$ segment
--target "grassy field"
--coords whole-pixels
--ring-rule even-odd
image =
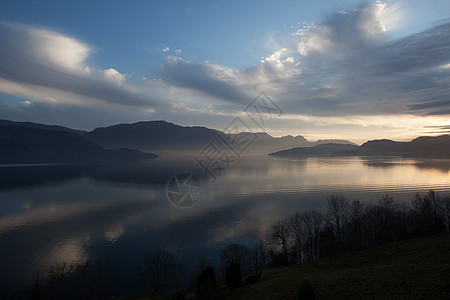
[[[213,299],[296,299],[296,293],[302,281],[308,279],[314,288],[317,299],[450,299],[450,234],[446,233],[418,239],[393,243],[379,247],[329,258],[317,262],[271,269],[264,271],[259,282],[230,291],[226,287],[223,281],[219,281],[217,294]],[[123,298],[128,300],[147,299],[175,299],[175,291],[143,294]],[[183,290],[185,295],[194,295],[196,291],[192,288]]]

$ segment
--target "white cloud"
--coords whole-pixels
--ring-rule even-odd
[[[240,103],[245,102],[256,93],[263,89],[267,91],[274,87],[276,81],[288,79],[301,73],[300,62],[295,60],[292,56],[287,56],[289,51],[285,48],[274,51],[270,56],[262,58],[259,65],[247,68],[241,71],[224,66],[207,62],[201,63],[192,63],[181,58],[171,56],[166,59],[163,70],[160,75],[162,80],[172,87],[199,92],[229,102]]]
[[[54,32],[38,29],[30,29],[28,32],[33,45],[33,49],[38,57],[45,61],[52,63],[57,66],[66,68],[70,70],[84,70],[85,66],[83,64],[85,60],[92,51],[87,45],[73,38]]]
[[[21,106],[25,107],[29,107],[32,103],[31,101],[27,100],[21,102]]]
[[[300,38],[297,44],[297,51],[303,56],[316,52],[338,52],[343,51],[347,52],[371,46],[383,40],[385,36],[385,32],[394,28],[398,22],[400,17],[398,11],[397,6],[388,6],[386,3],[378,2],[372,5],[365,6],[346,12],[341,11],[319,24],[306,24],[294,34]]]
[[[162,52],[166,52],[170,51],[170,47],[166,47],[162,49]]]
[[[275,71],[276,76],[284,78],[294,76],[292,75],[297,75],[301,73],[300,66],[300,62],[296,61],[291,55],[283,59],[285,53],[288,52],[287,48],[283,48],[273,52],[271,55],[261,60],[261,64],[266,65],[271,65]]]
[[[122,74],[115,69],[113,68],[108,68],[110,69],[105,69],[103,72],[105,78],[109,80],[111,80],[119,84],[121,84],[124,80],[125,82],[126,75]]]
[[[84,43],[72,37],[51,31],[18,25],[0,23],[0,39],[1,43],[0,52],[0,92],[9,93],[13,95],[17,95],[34,100],[43,101],[49,97],[56,99],[55,104],[62,103],[88,103],[92,102],[113,103],[123,105],[152,107],[160,104],[165,105],[159,100],[154,99],[154,94],[146,93],[124,83],[126,76],[111,68],[101,72],[93,71],[86,64],[86,60],[93,49]]]
[[[180,54],[182,53],[182,49],[177,49],[176,48],[175,53]]]

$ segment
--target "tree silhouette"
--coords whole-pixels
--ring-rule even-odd
[[[298,212],[295,213],[295,214],[288,218],[288,225],[292,234],[293,239],[294,239],[296,251],[296,261],[298,262],[302,262],[303,244],[302,240],[304,235],[304,221],[302,215]]]
[[[241,270],[239,264],[235,262],[231,262],[227,268],[226,267],[225,279],[227,286],[229,289],[233,289],[239,287],[241,283],[241,279],[242,275],[241,274]]]
[[[450,197],[445,197],[442,202],[443,204],[443,210],[444,214],[447,224],[446,223],[447,231],[448,233],[450,230]]]
[[[249,271],[249,265],[248,263],[250,259],[250,251],[246,246],[238,244],[229,244],[222,249],[219,256],[222,270],[224,271],[232,264],[238,264],[240,269],[244,272]]]
[[[342,224],[344,220],[347,216],[349,208],[349,203],[347,199],[342,195],[331,195],[327,200],[327,210],[330,221],[334,226],[335,231],[336,231],[339,243],[344,250],[345,248],[342,231]]]
[[[288,246],[288,241],[291,235],[291,233],[288,222],[283,220],[279,220],[272,228],[273,228],[273,233],[272,235],[275,240],[276,243],[281,246],[283,257],[284,262],[285,264],[289,263]]]
[[[168,283],[170,274],[175,265],[171,254],[166,250],[158,250],[151,253],[146,256],[143,263],[138,270],[139,274],[150,287],[155,291],[159,291],[163,289]]]
[[[201,299],[203,298],[208,299],[210,299],[214,294],[215,293],[217,284],[216,283],[216,278],[215,271],[214,267],[210,266],[206,266],[200,273],[197,277],[197,281],[196,285],[197,289],[197,297]]]

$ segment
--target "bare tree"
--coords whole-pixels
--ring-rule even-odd
[[[219,256],[221,264],[222,271],[224,272],[227,267],[232,263],[238,264],[241,270],[244,272],[248,271],[249,268],[248,263],[250,255],[250,251],[246,246],[238,244],[229,244],[222,249]]]
[[[68,290],[71,282],[71,277],[76,267],[75,263],[62,262],[64,263],[56,263],[49,266],[46,272],[47,274],[46,280],[49,286],[50,290],[51,298],[56,299],[64,299],[64,292]]]
[[[435,223],[434,211],[433,204],[430,198],[426,196],[422,197],[417,193],[413,202],[414,217],[413,219],[415,235],[419,235],[417,236],[433,233],[436,227],[434,221]]]
[[[440,211],[442,207],[441,200],[439,193],[432,190],[430,190],[427,195],[426,199],[427,197],[432,205],[434,221],[434,228],[435,232],[439,232],[441,230],[442,224],[440,219],[439,216]]]
[[[173,288],[174,288],[178,290],[182,288],[187,284],[188,278],[188,272],[187,267],[183,264],[179,262],[175,263],[174,263],[172,268],[171,269],[170,280]]]
[[[319,246],[320,235],[322,228],[323,217],[322,214],[316,211],[310,211],[302,214],[302,218],[304,229],[304,234],[303,243],[304,245],[303,250],[304,248],[303,254],[308,261],[316,260],[319,256],[320,251]]]
[[[443,198],[442,202],[443,204],[443,209],[445,217],[447,222],[446,226],[447,228],[447,232],[449,232],[450,230],[450,196]]]
[[[358,199],[352,201],[349,210],[349,216],[346,225],[349,237],[349,246],[353,249],[360,249],[362,246],[362,226],[364,210],[364,204]]]
[[[392,241],[395,237],[393,231],[394,218],[396,207],[395,200],[394,202],[393,198],[387,195],[384,195],[378,200],[382,215],[381,214],[382,233],[382,238],[383,242]]]
[[[338,239],[340,244],[343,249],[345,248],[342,231],[342,226],[344,220],[347,216],[349,208],[349,203],[347,199],[342,195],[331,195],[327,200],[328,207],[327,208],[328,212],[328,216],[336,231]]]
[[[411,210],[410,206],[406,203],[403,202],[398,205],[399,211],[399,215],[400,235],[400,239],[405,239],[409,237],[410,237],[410,233],[411,229],[410,226]]]
[[[288,222],[283,220],[279,220],[274,226],[273,224],[273,232],[272,236],[281,248],[282,249],[283,257],[285,263],[289,263],[288,246],[288,242],[291,235],[290,227],[289,226]]]
[[[44,279],[39,271],[35,271],[32,276],[34,283],[31,294],[31,299],[34,300],[40,300],[44,299],[43,283]]]
[[[266,268],[266,251],[264,243],[261,239],[250,249],[249,254],[248,262],[249,270],[250,271],[258,271],[262,270]]]
[[[32,299],[107,299],[111,298],[114,292],[115,268],[115,262],[106,260],[93,261],[90,260],[86,261],[54,263],[48,266],[45,273],[45,276],[41,276],[41,273],[36,272],[33,278],[35,282],[32,292]]]
[[[313,210],[313,211],[310,212],[313,223],[314,241],[313,250],[314,248],[314,259],[318,259],[319,257],[320,250],[319,248],[320,234],[322,230],[323,218],[324,220],[323,215],[319,212]]]
[[[295,248],[297,256],[296,258],[298,262],[302,263],[302,254],[303,250],[302,247],[303,245],[302,240],[304,233],[303,223],[302,216],[299,212],[296,212],[295,214],[290,217],[289,216],[288,222],[293,238],[295,242]]]
[[[172,256],[167,250],[158,250],[152,253],[151,253],[145,257],[143,265],[140,266],[139,274],[145,281],[155,291],[159,291],[163,289],[168,283],[170,273],[174,267],[174,264]]]

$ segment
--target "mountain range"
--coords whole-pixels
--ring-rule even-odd
[[[450,158],[450,135],[443,135],[434,137],[420,137],[408,142],[399,142],[385,139],[368,141],[360,146],[352,145],[341,145],[332,143],[319,145],[309,148],[301,147],[297,147],[286,150],[278,151],[270,154],[271,156],[284,157],[326,156],[398,156],[414,158]]]
[[[237,134],[226,134],[218,130],[198,126],[190,127],[182,126],[164,121],[152,121],[113,125],[113,126],[97,128],[91,131],[83,131],[60,126],[41,124],[29,122],[17,122],[6,120],[0,120],[0,164],[19,163],[59,163],[121,161],[136,160],[154,158],[174,151],[183,152],[194,151],[199,152],[212,141],[219,141],[218,136],[226,136],[230,139],[241,139],[252,138],[253,142],[246,150],[245,154],[267,154],[282,157],[323,156],[396,156],[419,157],[450,157],[450,136],[446,135],[438,137],[421,137],[408,142],[397,142],[390,140],[377,140],[369,141],[360,146],[346,140],[319,140],[312,143],[301,135],[293,136],[274,137],[264,132],[255,133],[245,132]]]
[[[61,130],[43,129],[34,127],[20,126],[0,126],[0,164],[48,163],[75,163],[98,162],[148,159],[157,157],[156,155],[142,152],[137,150],[129,149],[120,149],[108,150],[87,139],[81,135],[70,131]]]
[[[47,125],[38,123],[28,122],[17,122],[8,120],[4,120],[0,119],[0,127],[9,126],[19,127],[32,128],[48,130],[57,131],[65,131],[75,133],[82,135],[83,135],[88,132],[85,131],[72,129],[67,127],[55,125]]]
[[[199,151],[211,141],[215,140],[218,135],[224,133],[220,131],[203,127],[185,127],[164,121],[149,121],[130,124],[122,124],[101,128],[97,128],[90,132],[85,133],[84,136],[94,142],[106,148],[115,148],[122,147],[136,149],[143,151],[161,153],[165,151],[177,150],[192,151]],[[245,139],[246,136],[252,135],[254,141],[245,151],[246,154],[268,154],[277,151],[297,147],[308,147],[331,142],[343,144],[353,144],[352,142],[344,140],[321,140],[314,142],[310,142],[302,136],[292,136],[274,137],[264,132],[255,133],[245,132],[237,134],[227,134],[232,139]]]
[[[211,141],[221,141],[217,138],[219,134],[224,135],[221,131],[198,126],[186,127],[163,121],[155,121],[139,122],[131,124],[120,124],[107,127],[97,128],[91,131],[83,131],[61,126],[50,125],[27,122],[17,122],[6,120],[0,120],[0,164],[29,163],[63,163],[117,161],[154,158],[158,155],[149,153],[166,154],[173,151],[182,152],[194,151],[198,153]],[[246,150],[248,154],[266,154],[284,149],[301,146],[310,147],[327,141],[308,142],[303,136],[288,136],[277,138],[265,133],[247,133],[235,135],[227,135],[231,138],[244,138],[249,135],[254,136],[254,141]],[[336,143],[352,143],[344,140],[335,140]]]

